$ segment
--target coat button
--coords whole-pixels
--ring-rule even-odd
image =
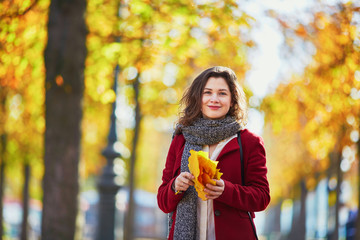
[[[220,216],[221,214],[220,210],[215,210],[214,214],[216,215],[214,216]]]

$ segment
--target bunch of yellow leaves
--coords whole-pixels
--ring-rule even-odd
[[[207,152],[190,150],[190,156],[188,160],[189,164],[188,164],[191,174],[195,177],[194,181],[196,190],[200,198],[205,201],[208,199],[205,197],[206,193],[204,191],[206,184],[209,183],[213,185],[217,185],[214,179],[219,180],[222,174],[219,169],[216,169],[218,162],[213,160],[209,159]]]

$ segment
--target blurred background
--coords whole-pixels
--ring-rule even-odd
[[[360,219],[357,214],[360,198],[359,184],[360,114],[360,5],[358,1],[336,0],[144,0],[73,0],[2,0],[0,6],[0,239],[167,239],[167,216],[157,208],[156,196],[173,130],[178,116],[180,97],[191,81],[206,68],[216,65],[228,66],[235,71],[248,97],[249,109],[249,122],[246,127],[264,138],[267,154],[268,175],[272,200],[266,211],[256,214],[255,221],[260,239],[360,239]]]

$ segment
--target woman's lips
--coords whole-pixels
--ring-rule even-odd
[[[210,109],[215,110],[219,109],[221,107],[219,106],[208,106]]]

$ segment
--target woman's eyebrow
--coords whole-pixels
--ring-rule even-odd
[[[230,91],[227,89],[219,89],[219,91]]]
[[[227,89],[218,89],[218,91],[230,91]],[[212,90],[214,89],[210,88],[205,87],[204,90],[206,89],[208,90]]]

